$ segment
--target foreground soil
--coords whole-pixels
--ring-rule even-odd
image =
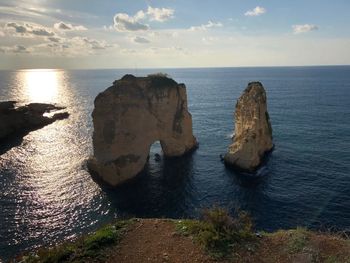
[[[175,225],[172,221],[168,220],[152,219],[142,219],[133,224],[121,241],[109,255],[108,263],[117,262],[133,263],[154,262],[154,263],[171,262],[177,263],[184,262],[216,262],[206,255],[199,245],[195,244],[191,238],[183,236],[176,232]]]
[[[253,242],[241,242],[232,248],[232,253],[224,258],[217,258],[197,242],[196,237],[183,234],[179,229],[179,221],[164,219],[133,219],[119,224],[103,228],[75,243],[65,243],[55,248],[47,249],[18,259],[13,262],[100,262],[117,263],[172,262],[176,263],[211,262],[274,263],[312,263],[316,262],[335,263],[350,263],[350,240],[334,234],[318,233],[299,228],[292,230],[282,230],[272,233],[260,233]],[[186,220],[195,225],[197,221]]]
[[[334,235],[326,234],[320,234],[308,231],[304,229],[288,230],[282,230],[271,234],[265,233],[257,240],[255,244],[244,245],[235,248],[235,252],[228,258],[224,259],[214,259],[190,237],[179,234],[176,230],[174,221],[157,219],[140,219],[130,227],[119,244],[109,251],[108,262],[123,262],[127,263],[150,262],[190,262],[244,262],[261,263],[265,262],[294,263],[322,262],[331,263],[350,263],[350,241]]]

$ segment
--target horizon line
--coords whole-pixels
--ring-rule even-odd
[[[291,68],[314,67],[345,67],[350,66],[350,64],[321,64],[317,65],[286,65],[280,66],[282,65],[268,66],[215,66],[211,67],[207,66],[189,67],[171,67],[167,66],[163,67],[112,67],[102,68],[104,67],[98,68],[43,68],[39,67],[25,68],[0,68],[0,71],[19,71],[24,70],[22,71],[31,70],[146,70],[151,69],[149,70],[156,69],[209,69],[232,68]]]

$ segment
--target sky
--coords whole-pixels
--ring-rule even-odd
[[[49,68],[83,69],[88,68],[151,68],[196,67],[285,66],[328,65],[350,65],[350,0],[344,0],[227,0],[57,0],[0,0],[0,69]]]

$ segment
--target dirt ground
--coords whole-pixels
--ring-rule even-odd
[[[168,220],[154,219],[142,219],[135,223],[118,245],[112,252],[108,262],[139,263],[151,262],[158,263],[174,263],[180,263],[184,262],[188,263],[201,262],[205,263],[214,262],[200,247],[193,242],[191,238],[182,236],[176,232],[174,223]]]
[[[320,234],[304,230],[294,230],[278,231],[274,233],[262,235],[254,246],[246,247],[236,248],[230,259],[222,260],[215,260],[208,255],[200,246],[195,243],[191,237],[187,237],[177,233],[174,222],[170,220],[158,219],[138,219],[135,224],[132,224],[121,241],[117,246],[110,250],[109,260],[106,262],[141,263],[148,262],[161,263],[172,262],[176,263],[211,262],[220,262],[283,263],[312,263],[316,262],[335,263],[350,263],[350,242],[334,235]]]

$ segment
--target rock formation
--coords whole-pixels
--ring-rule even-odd
[[[51,116],[44,116],[43,113],[49,113],[53,111],[65,109],[62,107],[58,107],[50,104],[36,103],[31,103],[24,106],[16,107],[16,101],[6,101],[4,102],[0,102],[0,140],[14,134],[25,134],[31,131],[44,127],[44,126],[52,123],[57,120],[66,118],[70,115],[66,112],[61,112],[54,114]]]
[[[269,151],[273,148],[272,137],[272,130],[267,109],[266,94],[261,82],[253,82],[248,84],[248,86],[237,102],[235,113],[235,133],[233,143],[229,148],[224,158],[225,163],[246,171],[253,171],[260,165],[265,153]]]
[[[151,145],[156,141],[160,141],[163,152],[166,157],[180,156],[190,151],[196,147],[197,143],[192,131],[192,118],[187,109],[187,102],[186,87],[165,76],[159,74],[146,77],[136,77],[132,75],[125,75],[122,79],[115,81],[113,85],[97,96],[94,103],[95,107],[92,114],[94,127],[93,142],[94,156],[89,160],[88,164],[90,171],[100,176],[104,181],[113,186],[120,184],[134,177],[142,171],[147,161]]]

